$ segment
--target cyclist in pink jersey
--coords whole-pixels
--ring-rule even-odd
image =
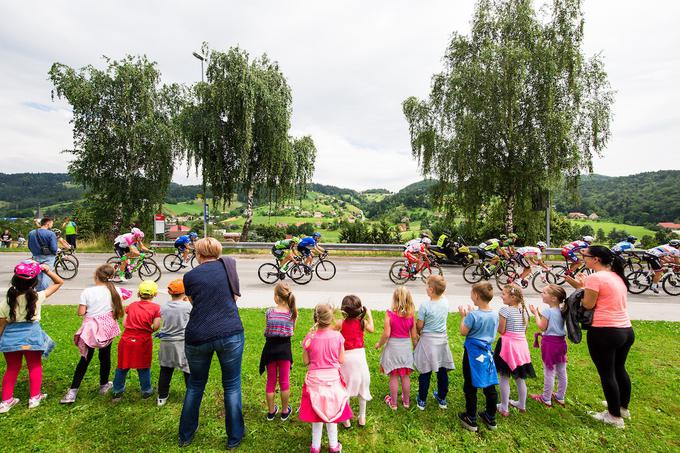
[[[126,281],[125,272],[131,258],[133,260],[131,264],[134,265],[140,256],[140,251],[150,251],[143,243],[144,233],[138,228],[132,228],[131,232],[117,236],[114,241],[114,250],[117,256],[121,257],[121,263],[119,269],[119,279],[122,281]]]

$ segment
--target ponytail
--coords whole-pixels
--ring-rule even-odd
[[[124,310],[121,297],[116,288],[110,280],[114,275],[115,272],[113,267],[107,263],[98,267],[95,272],[95,278],[100,282],[105,284],[111,295],[111,306],[114,319],[121,319],[124,315]]]
[[[278,282],[274,289],[275,295],[281,300],[285,302],[289,309],[291,314],[291,321],[295,322],[297,318],[298,314],[295,297],[289,285],[285,282]]]
[[[526,327],[529,320],[529,312],[526,306],[522,290],[518,285],[512,283],[504,286],[504,290],[507,290],[512,297],[517,301],[520,306],[519,310],[523,321],[523,325]]]
[[[18,297],[23,294],[26,299],[26,312],[25,321],[31,322],[36,312],[36,304],[38,299],[38,295],[35,289],[37,282],[37,277],[32,279],[24,279],[14,275],[11,281],[11,285],[7,292],[7,302],[10,309],[9,316],[10,322],[16,322],[16,309],[18,305]]]

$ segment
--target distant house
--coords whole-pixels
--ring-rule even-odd
[[[230,233],[226,232],[222,234],[226,242],[239,242],[240,240],[241,234],[239,233]]]
[[[288,223],[280,222],[279,222],[275,224],[276,226],[277,227],[282,228],[286,228],[290,225]]]
[[[599,216],[595,213],[594,212],[592,213],[588,216],[588,219],[593,220],[598,220],[599,218]]]
[[[182,225],[171,225],[165,233],[166,239],[173,240],[191,231],[190,227]]]
[[[300,211],[299,213],[298,211],[297,217],[309,217],[313,215],[308,211]]]
[[[324,216],[324,214],[320,212],[316,211],[315,213],[314,211],[313,217],[316,218],[323,218]]]
[[[580,212],[571,212],[566,216],[570,219],[586,219],[589,217],[585,214]]]
[[[405,217],[401,218],[401,222],[404,223],[408,223],[410,222],[410,218],[407,216],[403,216]]]
[[[661,228],[671,230],[680,230],[680,224],[678,224],[670,222],[661,222],[656,225],[660,227]]]
[[[352,215],[349,215],[347,218],[348,223],[352,223],[352,224],[356,222],[356,218]]]
[[[334,211],[330,211],[329,214],[331,216],[337,216],[337,212],[333,210]]]

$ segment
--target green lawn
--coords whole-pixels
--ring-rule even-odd
[[[628,233],[638,237],[640,239],[646,235],[654,236],[655,232],[642,226],[636,226],[611,222],[606,221],[580,220],[569,220],[574,224],[580,227],[584,225],[588,225],[592,226],[596,233],[599,228],[602,228],[606,235],[615,228],[620,231],[624,230]]]
[[[340,429],[340,439],[346,452],[374,451],[417,452],[474,450],[479,451],[670,451],[680,449],[680,373],[680,358],[668,346],[680,343],[680,323],[635,322],[636,342],[629,357],[629,370],[633,380],[632,419],[623,431],[602,425],[585,414],[589,410],[601,410],[602,393],[596,372],[588,356],[585,344],[570,345],[568,407],[547,409],[530,400],[526,414],[513,413],[509,419],[499,417],[499,430],[491,432],[481,427],[477,434],[464,431],[457,422],[456,414],[464,405],[460,364],[463,340],[455,332],[459,319],[458,314],[450,316],[449,327],[452,348],[458,369],[450,374],[449,410],[439,410],[430,397],[425,412],[416,409],[417,374],[412,375],[412,408],[393,412],[381,401],[388,390],[388,381],[378,372],[379,354],[374,348],[366,349],[372,376],[373,401],[368,405],[368,425],[364,428]],[[176,443],[183,388],[181,376],[174,377],[169,403],[157,409],[155,399],[141,400],[135,372],[129,374],[127,394],[119,405],[98,394],[98,364],[95,358],[84,381],[76,405],[64,406],[57,404],[70,382],[79,355],[71,339],[80,322],[73,307],[44,307],[43,326],[59,346],[44,363],[44,390],[50,396],[41,407],[30,411],[26,408],[27,392],[27,373],[22,369],[15,394],[23,401],[2,417],[1,451],[79,451],[177,451]],[[311,437],[309,425],[298,420],[265,422],[264,377],[257,373],[260,352],[263,344],[263,309],[240,310],[246,333],[243,373],[244,411],[248,435],[239,450],[248,452],[307,451]],[[201,412],[200,428],[189,451],[222,451],[225,445],[224,419],[218,363],[214,361]],[[301,362],[301,349],[296,346],[294,350],[295,363],[291,378],[293,404],[298,405],[305,369]],[[311,310],[302,310],[294,342],[297,346],[311,324]],[[539,378],[529,382],[530,393],[542,389],[541,368],[538,350],[531,349]],[[367,333],[366,344],[372,346],[379,336]],[[383,313],[376,313],[376,325],[382,325]],[[158,368],[155,362],[151,376],[157,381]]]

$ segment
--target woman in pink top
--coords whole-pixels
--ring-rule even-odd
[[[631,323],[627,311],[627,291],[629,284],[624,275],[622,259],[603,246],[591,246],[581,252],[586,265],[595,272],[579,281],[568,279],[572,286],[585,289],[582,305],[588,309],[594,309],[592,326],[588,329],[587,342],[590,355],[597,369],[606,400],[608,411],[591,413],[593,417],[603,422],[620,428],[624,427],[623,417],[631,417],[628,410],[631,394],[631,382],[625,367],[627,356],[635,338]]]
[[[349,405],[349,396],[340,371],[341,365],[344,360],[344,339],[341,333],[332,328],[334,323],[332,307],[328,304],[320,304],[315,307],[314,318],[315,324],[310,332],[303,341],[303,361],[308,368],[302,391],[302,397],[299,415],[300,421],[312,423],[312,441],[309,453],[319,453],[324,422],[326,425],[330,452],[340,452],[343,446],[338,442],[337,423],[351,419],[353,415]]]

